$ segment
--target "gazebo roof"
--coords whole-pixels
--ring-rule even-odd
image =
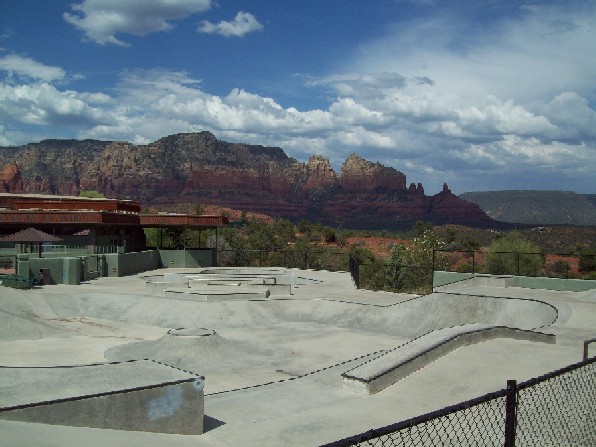
[[[14,242],[19,243],[32,242],[36,243],[51,242],[57,242],[63,240],[60,238],[36,229],[32,228],[27,228],[11,235],[6,236],[0,239],[0,241],[7,242]]]

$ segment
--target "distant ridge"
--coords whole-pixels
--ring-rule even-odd
[[[578,194],[574,192],[566,191],[507,190],[503,191],[470,192],[462,194],[458,197],[478,205],[492,218],[496,220],[513,223],[540,225],[553,224],[587,226],[596,226],[596,194]]]
[[[224,142],[208,132],[173,134],[146,145],[119,142],[88,140],[46,140],[17,147],[0,147],[0,192],[76,195],[82,190],[94,190],[113,198],[131,198],[141,201],[143,205],[167,208],[177,204],[212,205],[296,220],[305,219],[352,228],[377,229],[408,229],[418,220],[441,224],[461,224],[474,227],[501,228],[508,225],[491,219],[476,205],[454,195],[446,184],[438,194],[427,196],[421,183],[407,183],[405,174],[391,167],[367,160],[352,153],[342,165],[340,172],[335,172],[328,159],[314,154],[305,164],[290,157],[280,148]]]

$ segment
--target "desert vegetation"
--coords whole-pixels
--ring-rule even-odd
[[[248,218],[245,213],[240,213],[230,226],[219,231],[207,230],[201,232],[187,229],[146,229],[147,245],[168,248],[218,248],[218,261],[220,265],[237,266],[275,266],[348,271],[350,257],[359,265],[360,286],[367,289],[426,294],[431,290],[433,269],[465,272],[595,279],[595,229],[591,227],[555,227],[526,229],[503,232],[452,225],[438,226],[419,221],[408,231],[397,233],[385,231],[354,230],[327,226],[320,223],[306,221],[292,222],[286,219],[272,219]]]

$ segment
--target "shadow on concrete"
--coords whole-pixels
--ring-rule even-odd
[[[209,431],[217,428],[225,424],[226,423],[222,421],[212,417],[205,415],[203,421],[203,432],[205,433]]]

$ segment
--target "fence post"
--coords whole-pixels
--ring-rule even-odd
[[[435,270],[435,250],[433,247],[432,258],[432,269],[434,273]]]
[[[472,273],[475,274],[475,251],[472,251]]]
[[[596,338],[592,338],[594,339],[589,339],[584,341],[583,352],[583,361],[584,361],[588,360],[589,356],[589,344],[592,343],[596,342]]]
[[[505,434],[504,447],[515,447],[516,412],[517,383],[516,380],[507,380],[507,391],[505,407]]]
[[[356,259],[350,254],[349,257],[349,266],[350,272],[354,281],[356,287],[358,290],[360,285],[359,270],[359,265]]]

